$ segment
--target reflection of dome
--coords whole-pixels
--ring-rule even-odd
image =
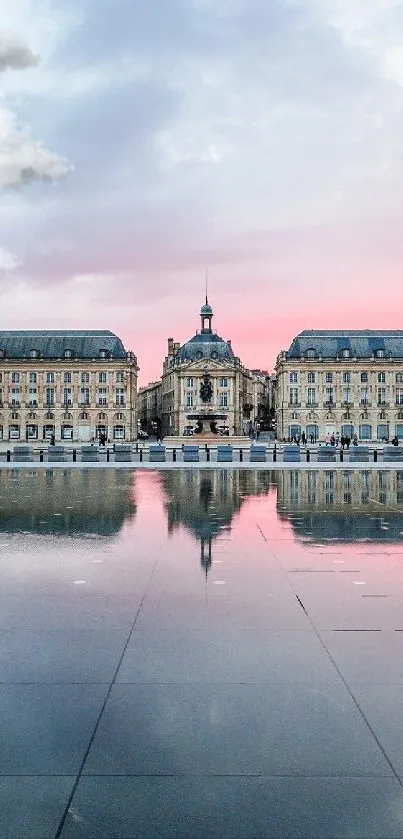
[[[222,361],[233,360],[234,354],[229,344],[217,335],[211,332],[205,332],[194,336],[179,349],[176,355],[177,361],[193,361],[205,358],[210,358]]]

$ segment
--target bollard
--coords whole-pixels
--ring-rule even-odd
[[[140,459],[140,464],[143,460],[143,449],[140,449],[139,451]]]
[[[107,447],[106,454],[106,459],[108,463],[110,459],[110,453],[108,448]]]
[[[243,462],[243,450],[241,447],[239,451],[240,458],[240,462]]]
[[[44,460],[44,453],[42,449],[39,452],[39,462],[43,462]]]
[[[7,450],[6,455],[6,461],[9,462],[11,461],[11,454],[10,450]]]
[[[276,462],[277,460],[277,452],[276,445],[274,445],[273,452],[273,462]]]
[[[73,449],[73,462],[76,462],[77,460],[77,450],[75,449]]]
[[[343,462],[344,458],[344,452],[342,448],[340,450],[340,462]]]
[[[378,453],[377,449],[374,449],[374,462],[377,462],[378,458]]]
[[[310,451],[307,447],[306,452],[306,462],[310,462]]]
[[[172,451],[173,461],[174,462],[176,462],[177,456],[176,449],[175,447]]]
[[[210,450],[207,445],[206,443],[206,458],[208,463],[210,460]]]

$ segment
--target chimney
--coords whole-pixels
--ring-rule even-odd
[[[180,342],[175,342],[173,346],[173,349],[175,356],[180,347]]]
[[[168,338],[168,357],[172,356],[173,355],[174,347],[174,343],[173,338]]]
[[[230,349],[232,348],[231,341],[232,340],[227,340],[227,343]]]

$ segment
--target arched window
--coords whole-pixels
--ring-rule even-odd
[[[79,419],[82,420],[87,420],[88,418],[88,414],[87,412],[83,412],[79,415]]]
[[[351,350],[348,348],[343,348],[341,351],[341,356],[344,358],[350,358],[351,356]]]
[[[100,349],[99,352],[99,357],[102,358],[108,358],[109,354],[108,350],[104,349]]]
[[[29,357],[33,359],[35,359],[39,357],[39,352],[38,350],[33,348],[29,352]]]
[[[73,350],[68,348],[64,350],[64,358],[68,359],[73,357]]]
[[[382,348],[377,348],[379,349],[375,350],[375,356],[378,358],[384,358],[385,356],[385,350]]]
[[[305,353],[306,358],[315,358],[316,356],[316,350],[313,348],[308,348]]]

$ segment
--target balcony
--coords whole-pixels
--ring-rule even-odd
[[[333,408],[337,405],[336,404],[335,400],[328,400],[323,402],[323,407]]]
[[[98,400],[96,404],[98,408],[99,407],[107,407],[108,405],[108,404],[107,400],[103,401],[104,400]]]
[[[48,410],[54,410],[56,406],[55,402],[44,402],[42,407]]]
[[[79,405],[80,408],[89,408],[90,406],[90,402],[88,401],[89,402],[85,401],[87,402],[80,402]]]
[[[312,402],[308,401],[307,403],[306,401],[306,407],[309,408],[317,408],[319,403],[317,402]]]
[[[288,404],[289,407],[295,408],[299,408],[301,407],[301,403],[299,402],[291,402],[291,400]]]
[[[20,408],[21,406],[21,402],[18,400],[13,400],[8,403],[9,408]]]
[[[115,407],[124,408],[126,407],[126,403],[124,402],[117,402],[116,400],[115,405]]]
[[[377,407],[386,408],[390,406],[390,403],[386,401],[380,400],[378,400],[377,403]]]
[[[34,407],[38,407],[38,403],[37,400],[30,400],[28,404],[28,406],[29,408]]]

